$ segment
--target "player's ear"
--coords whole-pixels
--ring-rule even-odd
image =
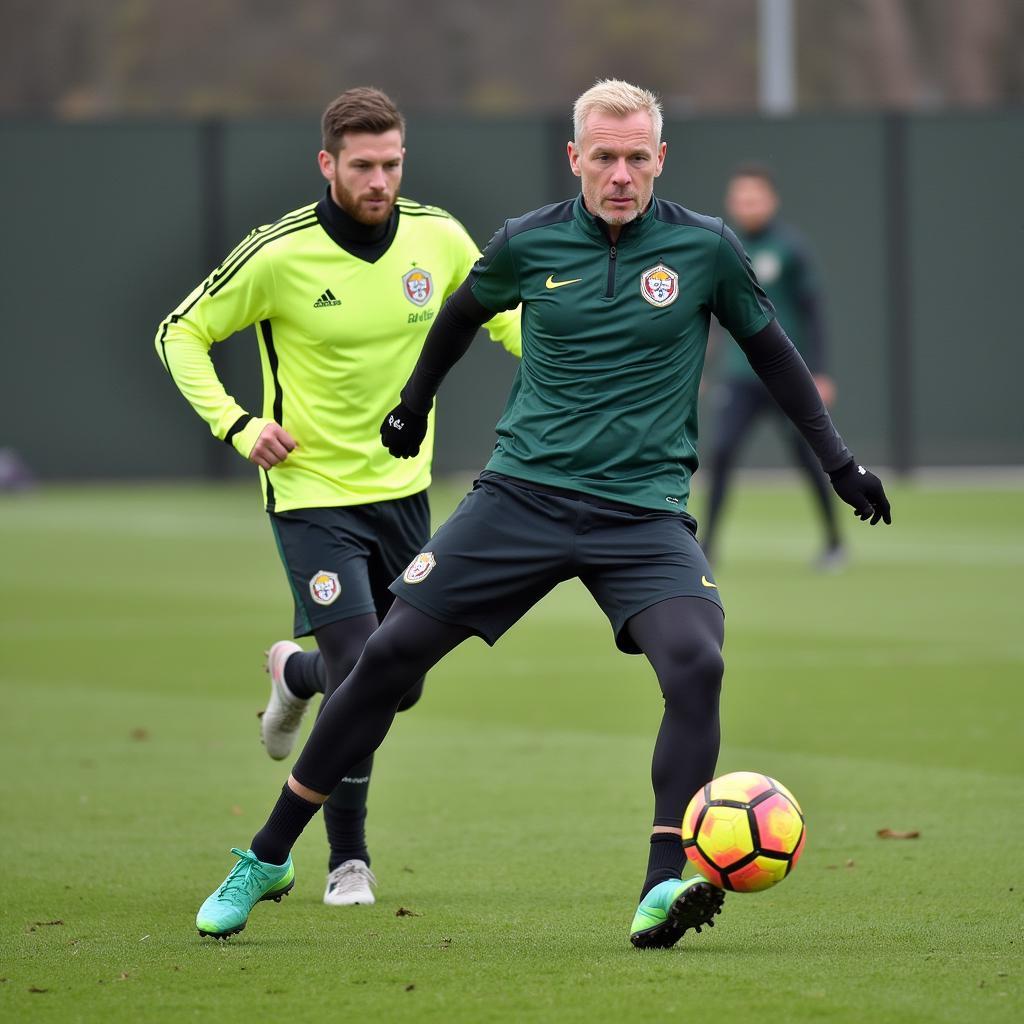
[[[658,151],[656,165],[655,177],[659,176],[662,172],[667,151],[667,143],[663,141],[660,144]]]
[[[323,177],[329,181],[334,180],[336,165],[336,160],[334,156],[325,150],[319,150],[317,160],[320,171]]]
[[[573,141],[567,142],[567,154],[572,173],[577,177],[581,177],[580,162],[580,153]]]

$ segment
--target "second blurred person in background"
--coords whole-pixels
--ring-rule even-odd
[[[780,201],[773,175],[767,167],[752,163],[738,166],[729,179],[725,200],[727,218],[751,259],[756,275],[776,310],[779,319],[810,370],[826,407],[831,407],[836,397],[835,385],[827,369],[827,345],[822,312],[821,292],[811,256],[801,236],[777,217]],[[740,449],[760,418],[766,414],[776,420],[785,435],[798,468],[811,486],[824,534],[824,546],[816,564],[823,570],[839,569],[847,558],[839,533],[831,487],[807,442],[790,424],[737,346],[723,345],[723,379],[714,394],[716,413],[710,468],[710,493],[702,540],[705,555],[713,562],[717,554],[716,539],[725,500]]]

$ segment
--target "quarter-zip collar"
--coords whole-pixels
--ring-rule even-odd
[[[609,226],[604,220],[590,213],[585,204],[581,193],[574,202],[574,218],[586,235],[609,246],[614,244],[616,248],[628,247],[635,241],[645,236],[656,221],[657,199],[653,196],[646,209],[636,218],[622,227],[618,238],[613,244],[609,231]]]

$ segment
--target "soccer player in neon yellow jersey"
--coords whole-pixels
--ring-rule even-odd
[[[395,598],[387,588],[428,540],[432,429],[417,459],[397,462],[380,446],[379,425],[397,389],[413,369],[434,315],[471,269],[480,252],[462,226],[445,211],[398,197],[404,158],[404,119],[391,100],[377,89],[354,88],[335,99],[323,114],[319,168],[329,184],[324,197],[250,233],[160,326],[155,347],[176,384],[213,433],[259,467],[267,511],[295,601],[295,636],[315,635],[318,651],[306,653],[292,641],[279,641],[267,652],[272,694],[260,724],[267,752],[278,760],[290,754],[304,710],[315,693],[331,694],[353,667],[366,641]],[[331,850],[325,904],[374,903],[364,824],[372,754],[346,773],[326,804],[325,821]],[[256,324],[264,382],[263,415],[252,415],[225,392],[208,354],[212,344]],[[521,353],[518,310],[495,316],[485,327],[510,353]],[[398,709],[412,707],[422,691],[422,678],[403,696]]]

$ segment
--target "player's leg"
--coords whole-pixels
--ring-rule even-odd
[[[291,755],[302,719],[312,698],[340,682],[352,667],[366,637],[377,624],[367,567],[373,538],[371,507],[303,509],[270,514],[270,525],[291,588],[295,609],[293,633],[296,637],[316,635],[319,650],[307,653],[291,641],[278,641],[268,650],[267,667],[271,682],[270,696],[260,721],[261,738],[270,756],[279,760]]]
[[[656,604],[633,617],[627,625],[630,635],[646,656],[655,670],[664,699],[664,712],[655,747],[652,766],[652,783],[655,795],[654,838],[665,837],[677,842],[662,842],[663,850],[653,854],[641,895],[668,878],[679,878],[686,859],[679,841],[683,812],[693,795],[713,777],[720,745],[719,700],[723,670],[724,615],[720,606],[702,598],[678,597]]]
[[[254,836],[249,851],[237,852],[240,859],[223,884],[204,903],[195,920],[200,933],[222,938],[241,930],[255,904],[264,899],[277,899],[292,886],[294,878],[290,850],[309,821],[345,775],[374,752],[386,735],[402,700],[417,679],[474,631],[466,627],[441,622],[398,600],[366,645],[353,671],[326,701],[291,775],[265,824]]]
[[[375,902],[371,886],[376,881],[371,872],[365,833],[366,808],[373,765],[372,754],[348,771],[331,793],[323,808],[329,851],[328,873],[323,901],[329,905],[366,905]],[[369,637],[379,624],[376,612],[326,626],[316,632],[320,665],[324,667],[324,700],[321,704],[321,711],[336,688],[351,673]]]
[[[374,534],[366,564],[367,581],[377,615],[363,617],[367,630],[360,638],[345,631],[334,633],[322,644],[319,631],[316,637],[324,658],[332,667],[330,676],[335,682],[324,691],[328,697],[354,666],[366,641],[379,621],[383,621],[395,598],[388,587],[423,548],[430,536],[430,514],[426,492],[368,506],[364,509]],[[373,759],[372,754],[346,775],[322,807],[331,852],[323,901],[332,906],[368,905],[375,902],[373,888],[377,883],[372,870],[366,834],[367,809]],[[399,713],[412,707],[422,694],[423,682],[420,678],[403,698],[398,707]]]
[[[664,697],[664,712],[655,747],[652,768],[652,780],[655,796],[655,816],[640,904],[630,938],[640,948],[672,946],[688,928],[711,925],[722,904],[722,893],[700,878],[681,882],[685,858],[680,834],[683,811],[694,793],[713,777],[720,744],[719,699],[723,667],[721,650],[724,638],[724,616],[719,605],[698,597],[678,597],[656,604],[630,619],[627,628],[654,668]]]
[[[482,479],[391,588],[398,598],[378,630],[369,638],[353,671],[325,703],[306,745],[269,818],[224,884],[202,906],[196,920],[201,933],[223,938],[241,929],[256,901],[276,897],[290,881],[292,845],[341,778],[379,746],[405,696],[436,662],[470,635],[478,635],[492,644],[556,583],[574,574],[570,566],[575,516],[572,502],[520,489],[502,478]]]
[[[825,544],[824,549],[816,564],[824,571],[839,570],[845,562],[846,558],[839,530],[834,493],[822,469],[819,461],[803,437],[787,424],[787,430],[796,464],[809,483],[824,534]]]
[[[706,465],[709,472],[709,491],[708,504],[704,515],[701,544],[709,560],[713,558],[716,538],[734,469],[744,442],[764,406],[764,398],[768,397],[760,381],[732,380],[721,385],[710,457]]]
[[[648,864],[639,907],[629,930],[632,943],[641,948],[673,946],[688,928],[708,925],[721,908],[722,892],[701,879],[681,880],[684,857],[680,836],[683,812],[694,792],[712,777],[719,746],[718,703],[723,667],[721,651],[724,635],[724,616],[717,587],[705,556],[695,538],[696,522],[686,514],[652,512],[636,515],[597,510],[578,547],[585,566],[581,578],[610,619],[619,648],[627,653],[645,654],[655,670],[665,702],[652,768],[655,803],[654,833],[648,842]]]

